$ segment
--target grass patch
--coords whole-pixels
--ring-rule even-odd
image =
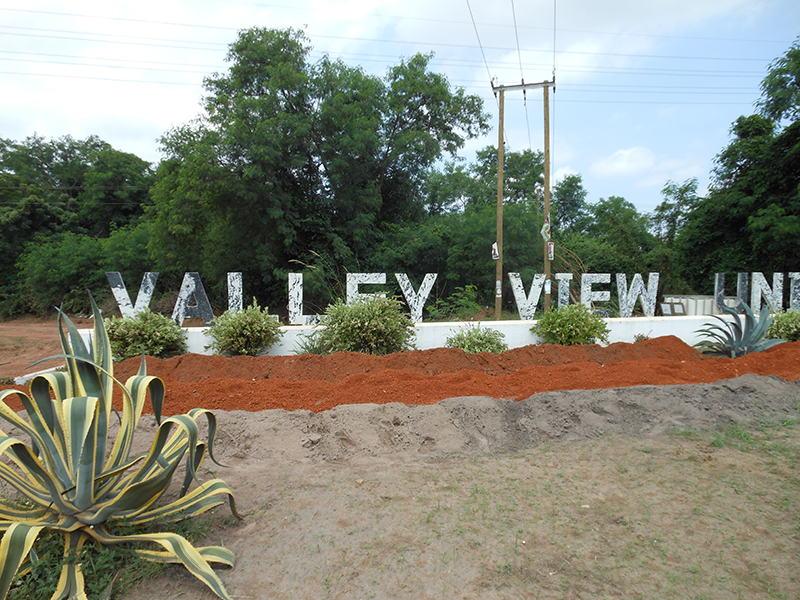
[[[86,582],[85,590],[89,600],[106,600],[120,597],[139,582],[157,576],[165,571],[170,565],[148,561],[138,557],[132,549],[147,547],[140,543],[129,545],[101,546],[88,542],[80,551],[82,570]],[[66,560],[63,549],[64,536],[60,532],[48,531],[40,535],[33,547],[33,563],[30,571],[16,580],[8,595],[8,600],[50,600],[56,589],[61,569]],[[193,543],[207,535],[212,523],[207,519],[191,519],[173,524],[159,524],[145,528],[122,525],[108,528],[114,535],[128,535],[151,532],[168,531],[177,533]],[[152,549],[162,549],[153,544]]]

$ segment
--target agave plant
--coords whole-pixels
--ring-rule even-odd
[[[750,353],[760,352],[784,341],[780,339],[765,339],[766,333],[772,321],[767,304],[762,309],[757,320],[752,310],[745,302],[738,303],[746,315],[743,324],[738,310],[724,305],[720,307],[722,312],[733,317],[732,321],[713,315],[721,324],[712,323],[695,332],[709,338],[694,345],[701,351],[708,354],[733,358]]]
[[[212,457],[217,422],[212,412],[197,408],[186,414],[160,420],[165,388],[161,379],[147,375],[144,357],[139,372],[124,384],[114,378],[110,345],[100,313],[93,299],[94,333],[88,350],[74,324],[59,310],[58,328],[67,371],[39,375],[30,382],[30,395],[10,389],[0,394],[0,417],[30,437],[30,446],[0,430],[0,476],[18,491],[19,499],[0,498],[0,598],[5,598],[17,575],[31,569],[33,545],[41,532],[52,529],[63,534],[65,559],[56,591],[51,599],[87,599],[78,551],[88,542],[104,545],[146,543],[133,551],[147,560],[182,564],[221,598],[230,598],[209,562],[233,566],[234,554],[223,547],[194,547],[185,538],[170,532],[113,535],[108,526],[118,523],[141,526],[190,518],[228,501],[231,511],[238,518],[231,489],[219,478],[191,486],[207,452]],[[148,395],[159,426],[148,453],[130,457],[134,433]],[[186,465],[179,498],[165,505],[159,503],[183,457]],[[27,420],[7,406],[5,399],[15,395],[21,400],[27,413]],[[122,414],[112,407],[112,391],[116,385],[122,390]],[[112,444],[108,434],[113,411],[117,412],[120,427]],[[198,421],[204,417],[208,424],[207,444],[199,440]]]

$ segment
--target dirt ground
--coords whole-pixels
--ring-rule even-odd
[[[148,371],[165,379],[165,413],[184,412],[187,404],[215,409],[221,426],[215,454],[224,467],[205,461],[203,477],[223,477],[234,491],[242,522],[235,522],[224,509],[213,513],[207,544],[223,544],[237,553],[236,567],[218,571],[232,598],[800,598],[800,427],[800,344],[783,344],[763,353],[734,360],[705,358],[673,337],[648,342],[584,348],[532,347],[497,355],[466,356],[454,350],[414,352],[380,358],[346,354],[330,357],[274,357],[232,359],[190,356],[148,361]],[[124,595],[125,600],[160,598],[206,599],[215,597],[178,567]],[[19,375],[17,357],[49,351],[29,321],[13,334],[0,322],[0,362],[1,374]],[[138,444],[143,452],[155,428],[151,416],[144,416]],[[128,360],[115,369],[123,381],[139,365]]]

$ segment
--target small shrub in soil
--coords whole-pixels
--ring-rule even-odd
[[[458,348],[462,350],[466,353],[477,353],[481,352],[500,353],[504,352],[508,349],[508,345],[504,341],[505,336],[502,332],[489,328],[482,328],[479,323],[477,326],[468,326],[461,329],[451,336],[446,339],[446,347],[451,348]]]
[[[373,296],[349,305],[340,300],[327,307],[321,328],[300,348],[318,354],[328,354],[343,351],[349,351],[377,355],[382,355],[412,349],[415,336],[412,319],[403,310],[402,305],[397,299]]]
[[[788,310],[788,311],[776,314],[766,334],[767,339],[781,339],[792,342],[800,340],[800,311],[796,310]]]
[[[481,312],[483,308],[477,301],[478,296],[477,287],[474,285],[467,285],[464,287],[456,287],[454,292],[445,300],[439,298],[430,306],[426,307],[429,317],[433,320],[445,320],[455,318],[461,320],[467,319],[471,316]]]
[[[114,360],[121,361],[129,358],[138,357],[143,354],[159,358],[166,358],[187,352],[186,334],[180,326],[170,318],[147,310],[137,312],[134,316],[118,318],[111,317],[104,320]]]
[[[546,312],[542,317],[530,330],[542,338],[544,343],[564,345],[589,344],[600,342],[608,342],[609,329],[601,317],[593,313],[581,303],[567,305],[556,310]]]
[[[215,319],[212,327],[204,332],[212,338],[212,343],[205,349],[211,349],[216,353],[228,356],[243,355],[255,356],[261,352],[267,350],[279,340],[283,333],[280,329],[280,323],[270,315],[267,307],[261,308],[254,299],[253,304],[238,312],[227,311]]]

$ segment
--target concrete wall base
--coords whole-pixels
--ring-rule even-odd
[[[653,338],[670,335],[675,336],[691,346],[703,339],[696,334],[697,330],[716,320],[708,316],[691,316],[687,317],[642,317],[605,319],[610,330],[609,342],[633,342],[637,333]],[[416,333],[416,347],[421,350],[445,346],[447,338],[463,327],[476,326],[477,322],[424,322],[415,325]],[[542,342],[530,329],[536,321],[517,321],[505,320],[480,322],[481,328],[493,328],[503,333],[510,349]],[[272,355],[293,355],[298,353],[304,336],[308,336],[315,330],[315,326],[282,326],[284,334],[279,343],[272,347],[267,354]],[[204,333],[206,328],[185,328],[190,353],[211,354],[205,348],[212,340]],[[91,331],[82,329],[81,333],[86,340]]]

